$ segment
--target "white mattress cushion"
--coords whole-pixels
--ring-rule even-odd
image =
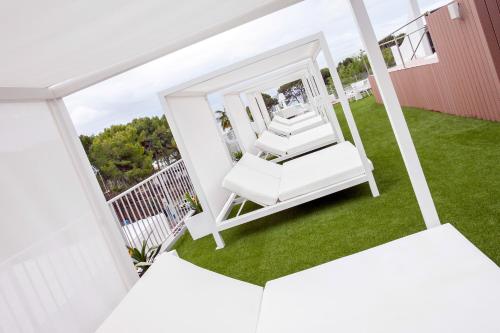
[[[272,174],[279,170],[273,167],[278,167],[281,173],[282,166],[276,164],[268,161],[262,160],[262,162],[268,163],[269,169],[265,172],[261,171],[262,165],[245,165],[242,163],[238,162],[224,178],[222,186],[228,190],[235,193],[240,196],[258,204],[263,206],[272,205],[276,203],[278,199],[280,182],[280,178]]]
[[[301,122],[291,125],[289,128],[290,135],[294,135],[318,126],[325,122],[323,121],[321,116],[318,115],[311,118],[305,120]]]
[[[291,135],[292,131],[291,133],[292,129],[291,130],[290,126],[286,125],[273,121],[269,124],[268,128],[269,130],[281,135],[287,136]]]
[[[258,157],[249,153],[245,153],[240,160],[238,164],[246,166],[253,170],[257,171],[275,178],[281,178],[282,174],[282,165],[277,164]]]
[[[263,288],[215,273],[196,266],[171,254],[166,253],[157,257],[156,261],[146,273],[134,286],[97,331],[98,333],[177,332],[195,333],[206,332],[232,333],[237,332],[254,333],[258,320]]]
[[[269,131],[264,131],[261,135],[255,142],[255,146],[260,150],[274,154],[278,156],[284,156],[287,152],[289,145],[289,138],[285,137],[275,134]]]
[[[289,155],[298,154],[309,151],[316,148],[330,143],[334,143],[337,139],[335,135],[332,127],[330,123],[324,124],[303,132],[290,136],[287,141],[288,145],[286,152]]]
[[[364,174],[364,169],[357,150],[351,143],[346,141],[331,147],[325,148],[315,152],[290,161],[283,164],[283,171],[279,191],[279,200],[284,201],[349,179]]]
[[[317,115],[313,112],[307,112],[305,113],[288,119],[283,117],[277,116],[276,115],[272,120],[278,122],[285,125],[292,125],[303,121],[313,117]]]
[[[446,224],[303,271],[271,281],[266,284],[257,333],[274,333],[279,332],[296,333],[303,332],[326,333],[338,332],[349,333],[369,332],[398,333],[441,333],[445,332],[462,333],[476,332],[487,333],[500,333],[500,271],[497,265],[482,253],[452,226]]]

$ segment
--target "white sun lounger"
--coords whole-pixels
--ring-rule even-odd
[[[259,150],[278,156],[280,161],[286,159],[303,154],[308,152],[337,142],[337,138],[330,123],[327,123],[298,134],[287,137],[281,136],[269,131],[264,131],[258,139],[256,140],[255,145]],[[277,160],[272,161],[277,162]]]
[[[334,146],[322,149],[318,151],[284,163],[280,165],[259,158],[250,154],[245,154],[226,176],[223,181],[223,187],[246,199],[264,206],[274,205],[279,201],[284,201],[361,176],[365,174],[362,162],[356,148],[349,142],[343,142]]]
[[[170,254],[161,254],[145,275],[141,278],[97,331],[99,333],[156,333],[165,332],[188,333],[210,332],[227,333],[329,333],[333,332],[352,333],[366,332],[381,333],[468,333],[473,332],[500,333],[500,269],[451,225],[446,224],[349,256],[268,282],[264,288],[229,278],[193,265]]]
[[[306,113],[290,118],[285,118],[278,115],[276,115],[273,119],[274,122],[276,122],[280,123],[284,125],[290,126],[308,119],[312,118],[317,115],[316,113],[312,112],[306,112]]]
[[[273,121],[270,123],[268,128],[269,130],[281,135],[286,136],[294,135],[305,131],[318,126],[326,122],[323,119],[319,114],[313,117],[291,125],[285,125],[278,122]]]
[[[288,107],[287,107],[278,111],[277,115],[282,117],[285,118],[289,118],[297,116],[306,112],[309,110],[308,106],[302,105],[296,105]]]

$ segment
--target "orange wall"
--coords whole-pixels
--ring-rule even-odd
[[[391,77],[394,83],[400,102],[403,106],[411,106],[463,116],[491,120],[500,121],[500,0],[459,0],[462,18],[458,20],[451,20],[446,6],[430,14],[427,19],[430,33],[435,46],[439,61],[435,63],[391,72]],[[370,81],[377,101],[382,102],[374,78],[370,75]]]

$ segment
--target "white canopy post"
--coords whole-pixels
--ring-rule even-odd
[[[305,77],[303,77],[302,76],[301,81],[304,87],[309,104],[310,102],[311,104],[312,98],[313,98],[312,93],[309,88]]]
[[[371,191],[374,197],[379,196],[379,191],[373,175],[371,167],[369,162],[356,124],[346,95],[332,56],[328,45],[324,36],[321,36],[320,41],[329,70],[339,99],[352,137],[355,145],[358,151],[368,178]]]
[[[321,74],[317,61],[315,60],[312,65],[317,75],[319,81],[319,85],[321,92],[323,103],[325,110],[326,115],[334,128],[339,142],[345,141],[345,139],[337,117],[334,109],[326,86]]]
[[[198,222],[206,224],[206,234],[212,234],[218,249],[224,247],[224,243],[217,229],[216,220],[217,214],[224,205],[230,194],[220,186],[225,175],[233,167],[233,162],[216,123],[215,116],[205,95],[173,95],[167,96],[161,92],[159,96],[164,109],[167,120],[187,169],[197,195],[203,209],[203,218]]]
[[[349,0],[354,17],[368,56],[377,85],[387,111],[390,122],[401,152],[404,162],[427,228],[431,228],[440,225],[439,218],[426,180],[415,148],[396,93],[382,55],[376,36],[365,6],[362,0]]]
[[[256,150],[254,146],[255,140],[257,139],[254,131],[251,126],[250,120],[247,115],[245,108],[245,106],[240,98],[239,94],[229,94],[224,96],[224,104],[226,108],[226,111],[241,148],[245,152],[256,153]]]
[[[247,93],[245,94],[247,101],[248,99],[249,107],[250,111],[252,115],[252,117],[257,127],[259,136],[263,131],[267,130],[266,129],[266,124],[263,117],[259,107],[255,98],[252,93]]]
[[[271,121],[270,115],[264,100],[261,92],[258,92],[254,94],[255,97],[266,124],[269,124]]]

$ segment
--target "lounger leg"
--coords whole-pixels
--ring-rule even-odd
[[[372,192],[373,197],[377,197],[380,195],[379,192],[378,187],[372,173],[370,172],[368,176],[368,180],[371,192]]]
[[[224,248],[225,246],[224,240],[223,239],[218,231],[214,231],[212,234],[217,245],[216,249],[218,250]]]

